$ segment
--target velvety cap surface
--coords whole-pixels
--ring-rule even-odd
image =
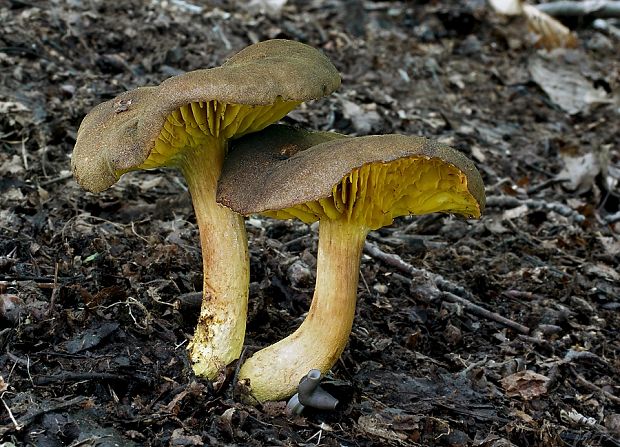
[[[266,211],[281,210],[329,197],[334,193],[334,187],[355,170],[370,165],[382,166],[398,160],[413,160],[424,165],[424,160],[432,161],[435,166],[445,166],[464,176],[466,190],[476,203],[478,209],[471,215],[477,218],[484,207],[485,199],[484,186],[479,173],[472,162],[462,154],[450,147],[422,137],[397,135],[354,137],[343,137],[336,134],[323,132],[309,132],[285,126],[274,125],[260,132],[236,141],[228,156],[219,182],[217,201],[242,214],[262,213]],[[390,173],[392,185],[417,182],[415,175],[400,166],[401,173]],[[449,188],[439,176],[435,179],[431,176],[430,181],[435,183],[428,187],[429,180],[425,180],[425,187],[431,189]],[[378,196],[382,194],[375,180],[374,194]],[[375,197],[374,201],[381,201],[380,197]],[[400,175],[402,179],[393,180]]]
[[[117,181],[119,171],[126,171],[142,164],[150,154],[166,120],[172,113],[191,103],[205,103],[213,100],[221,104],[239,104],[251,106],[261,106],[276,103],[296,103],[321,97],[334,91],[340,84],[339,74],[328,58],[319,51],[302,43],[285,40],[272,40],[251,45],[232,57],[221,67],[193,71],[166,80],[156,87],[145,87],[126,92],[95,107],[84,119],[79,129],[72,159],[72,166],[75,177],[85,189],[96,192],[104,190]]]

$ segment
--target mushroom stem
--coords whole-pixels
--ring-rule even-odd
[[[249,265],[247,241],[243,217],[227,208],[216,203],[215,197],[227,144],[214,138],[214,141],[186,152],[179,164],[187,182],[192,199],[199,228],[203,262],[203,299],[200,315],[194,337],[188,347],[195,375],[213,379],[222,368],[239,357],[242,349],[246,323],[249,274]]]
[[[323,374],[333,366],[346,346],[351,330],[355,312],[360,259],[368,229],[364,226],[351,223],[343,219],[333,221],[325,219],[320,222],[316,285],[312,302],[307,317],[295,332],[282,340],[256,353],[242,365],[239,375],[240,379],[249,379],[252,396],[261,402],[285,399],[295,393],[300,380],[310,369],[319,369]]]

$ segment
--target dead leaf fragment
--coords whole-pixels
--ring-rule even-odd
[[[576,65],[572,66],[567,63],[562,50],[550,53],[549,57],[543,57],[539,54],[529,60],[528,68],[533,79],[547,95],[552,102],[566,112],[572,115],[588,111],[592,105],[605,103],[609,103],[611,100],[603,88],[594,88],[593,84],[580,73]]]
[[[534,372],[530,370],[523,370],[506,377],[501,380],[502,385],[505,390],[507,395],[511,397],[520,397],[526,400],[532,399],[547,393],[550,380],[548,377]]]
[[[245,3],[244,8],[252,14],[266,14],[273,17],[278,17],[281,13],[282,9],[286,4],[288,0],[251,0],[248,2],[242,2]]]
[[[522,4],[523,12],[527,20],[528,26],[531,31],[538,36],[537,45],[549,50],[562,47],[567,48],[575,48],[577,45],[577,38],[569,29],[556,19],[541,11],[534,6],[527,4]]]
[[[526,215],[528,213],[529,209],[527,205],[525,204],[520,205],[520,206],[504,211],[502,215],[502,219],[505,220],[513,220],[521,217]]]
[[[1,375],[0,378],[0,392],[2,392],[7,391],[8,387],[7,383],[5,382],[3,377]]]
[[[601,169],[598,159],[592,152],[587,154],[575,157],[562,154],[562,158],[565,166],[556,176],[556,180],[563,180],[563,186],[570,191],[576,191],[582,193],[589,191],[594,183],[596,176],[600,173]]]
[[[119,323],[105,323],[87,330],[86,330],[73,339],[63,343],[65,350],[70,354],[74,354],[95,348],[97,346],[105,339],[115,332],[119,327]]]
[[[170,446],[196,446],[205,445],[203,440],[200,435],[189,435],[185,434],[185,430],[183,428],[179,428],[174,430],[171,436],[170,441]]]
[[[537,36],[535,43],[539,46],[549,50],[562,47],[567,48],[575,48],[577,45],[577,39],[574,33],[560,22],[542,10],[521,0],[489,0],[490,3],[494,10],[500,14],[511,16],[517,16],[521,15],[525,16],[529,30]]]
[[[9,101],[7,102],[2,101],[4,102],[0,102],[0,114],[16,113],[23,112],[27,112],[31,110],[25,105],[19,102],[13,102]]]
[[[607,253],[608,254],[614,256],[620,254],[620,242],[612,237],[598,236],[599,241]]]
[[[363,415],[358,418],[358,427],[368,434],[392,441],[404,441],[409,439],[411,433],[416,431],[419,427],[418,426],[421,416],[407,414],[394,409],[388,408],[380,412],[369,415]]]
[[[475,440],[473,445],[476,447],[516,447],[516,445],[512,443],[508,440],[497,435],[493,434],[488,434],[485,439],[479,440]]]
[[[367,134],[380,125],[382,120],[378,112],[372,108],[372,105],[361,106],[351,101],[345,99],[341,99],[343,109],[342,110],[344,117],[350,120],[356,131],[361,134]]]
[[[0,173],[21,174],[25,171],[24,168],[21,157],[17,155],[13,155],[12,158],[6,160],[0,166]]]

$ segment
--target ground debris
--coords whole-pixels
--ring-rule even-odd
[[[527,400],[538,397],[547,393],[550,380],[548,377],[529,370],[520,371],[502,379],[502,384],[507,393],[508,396],[518,396]]]
[[[618,89],[620,74],[618,43],[609,28],[583,21],[565,23],[579,38],[579,49],[542,52],[531,47],[523,19],[501,17],[482,2],[280,1],[241,2],[153,1],[86,2],[0,1],[0,383],[0,445],[110,445],[159,447],[171,445],[474,446],[617,446],[618,432],[619,285],[620,175]],[[95,105],[134,87],[157,84],[172,75],[219,65],[249,43],[271,38],[295,39],[317,47],[334,61],[344,80],[338,93],[303,105],[283,119],[289,123],[350,134],[393,133],[422,135],[450,144],[474,160],[486,183],[488,204],[481,221],[466,221],[443,215],[400,217],[393,226],[372,232],[368,240],[387,257],[371,249],[362,258],[355,326],[347,348],[332,370],[331,392],[342,402],[336,412],[289,416],[283,402],[254,407],[241,403],[233,382],[237,364],[229,365],[215,384],[194,377],[186,352],[202,299],[201,250],[191,200],[180,176],[173,170],[126,173],[115,187],[98,196],[82,191],[72,177],[70,157],[82,117]],[[314,289],[318,228],[295,221],[277,221],[255,216],[248,219],[251,276],[247,352],[255,351],[290,334],[305,317]],[[131,112],[135,104],[118,103],[119,117]],[[527,370],[548,378],[523,380]]]

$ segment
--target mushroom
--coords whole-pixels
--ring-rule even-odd
[[[324,54],[307,45],[289,40],[270,40],[249,46],[232,57],[220,67],[193,71],[167,79],[158,86],[138,88],[121,94],[114,99],[98,105],[85,117],[79,129],[72,159],[73,174],[82,187],[93,192],[105,190],[116,182],[122,174],[130,171],[168,166],[178,168],[185,178],[191,195],[200,233],[204,275],[203,302],[197,327],[189,348],[195,374],[213,379],[222,367],[239,357],[245,333],[249,276],[247,244],[243,217],[215,202],[216,188],[230,139],[258,131],[279,120],[303,101],[320,98],[334,91],[340,85],[340,78],[335,68]]]
[[[239,378],[249,385],[250,393],[257,401],[281,400],[293,394],[300,379],[312,368],[324,373],[332,367],[344,349],[351,331],[355,310],[360,260],[366,236],[369,231],[391,224],[396,216],[437,212],[454,213],[470,218],[479,218],[485,202],[483,182],[472,162],[459,152],[445,145],[420,137],[396,135],[344,137],[329,133],[311,133],[276,124],[249,139],[238,140],[225,163],[218,187],[217,201],[244,215],[257,213],[281,219],[296,218],[308,223],[320,220],[315,291],[307,317],[294,333],[276,343],[257,352],[241,366]]]

